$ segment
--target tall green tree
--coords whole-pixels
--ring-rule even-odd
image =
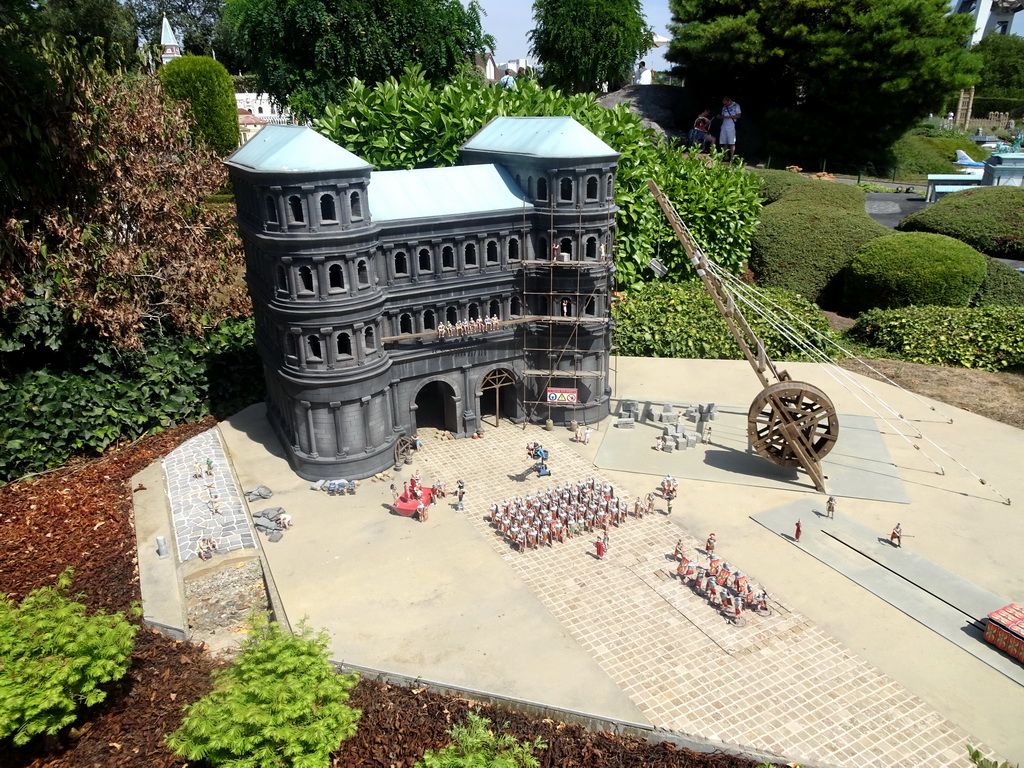
[[[192,119],[194,131],[207,146],[223,157],[239,146],[239,128],[237,106],[231,77],[223,65],[209,57],[201,56],[184,56],[175,59],[162,67],[159,73],[160,82],[170,97],[188,104]]]
[[[401,73],[407,65],[420,64],[435,83],[452,78],[476,55],[493,49],[494,39],[483,32],[480,5],[474,0],[465,7],[460,0],[228,0],[226,18],[236,31],[238,45],[250,70],[256,74],[258,86],[280,104],[286,104],[301,118],[320,116],[325,105],[341,98],[346,81],[354,77],[373,84]]]
[[[674,38],[665,57],[681,66],[688,84],[710,102],[728,94],[741,104],[745,120],[760,122],[770,152],[807,165],[821,158],[853,161],[876,155],[925,114],[940,111],[950,93],[972,85],[977,78],[978,60],[966,47],[974,22],[968,14],[950,14],[947,0],[834,0],[668,0],[674,22],[669,26]],[[740,125],[740,152],[744,142]]]
[[[102,40],[104,63],[109,70],[136,64],[138,60],[136,50],[138,46],[135,15],[133,11],[116,0],[48,0],[43,6],[41,19],[45,27],[60,39],[72,37],[79,46],[91,43],[98,37]]]
[[[642,12],[640,0],[535,0],[533,7],[535,27],[529,34],[532,55],[538,57],[543,65],[542,82],[574,93],[598,91],[605,82],[613,90],[629,82],[636,63],[652,45],[653,36]]]
[[[990,34],[973,47],[972,51],[980,56],[982,63],[981,75],[977,87],[977,92],[984,96],[1003,95],[1016,95],[1024,97],[1024,36]]]

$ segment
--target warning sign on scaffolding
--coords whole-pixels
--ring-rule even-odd
[[[549,387],[547,390],[547,401],[550,403],[566,403],[573,404],[577,403],[578,393],[578,389],[574,388],[553,388]]]

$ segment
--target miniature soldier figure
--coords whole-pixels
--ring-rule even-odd
[[[826,511],[828,519],[833,519],[835,510],[836,502],[834,496],[830,496],[826,503]]]
[[[683,555],[683,551],[684,545],[683,539],[679,538],[677,541],[673,555],[673,559],[679,559]]]
[[[206,476],[213,476],[213,465],[214,463],[211,457],[206,460]]]
[[[425,506],[422,501],[419,501],[416,508],[417,515],[420,522],[426,522],[428,515]]]
[[[712,532],[708,538],[706,542],[705,550],[708,555],[712,555],[715,551],[716,537],[715,533]]]
[[[459,479],[457,482],[457,495],[458,501],[462,501],[464,496],[465,490],[465,484],[463,480]]]
[[[796,523],[795,532],[795,540],[798,544],[800,541],[802,530],[801,522],[799,519]]]
[[[901,543],[902,533],[901,524],[897,523],[890,535],[890,541],[895,544],[896,547],[901,547]]]
[[[606,528],[604,533],[603,540],[604,550],[607,551],[609,550],[609,546],[610,540],[609,533]]]
[[[602,539],[596,539],[595,544],[598,559],[603,559],[605,550],[604,543]]]

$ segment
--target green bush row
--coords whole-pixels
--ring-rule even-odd
[[[753,174],[760,180],[761,189],[766,205],[783,200],[787,202],[800,202],[822,206],[832,206],[863,214],[865,209],[866,196],[864,191],[856,186],[807,177],[798,172],[764,169],[757,169]]]
[[[614,342],[617,353],[625,356],[709,359],[742,359],[742,353],[721,315],[699,281],[681,284],[651,283],[635,287],[613,306]],[[776,304],[826,336],[832,336],[826,319],[813,303],[796,294],[776,289],[762,289],[757,292],[765,297],[758,305]],[[799,349],[775,330],[761,313],[738,302],[753,331],[763,340],[767,354],[774,359],[804,360]],[[798,322],[788,317],[781,317],[786,325],[797,326]],[[773,308],[768,314],[782,314]]]
[[[906,217],[900,222],[899,229],[903,231],[920,231],[946,235],[962,241],[983,253],[996,258],[1024,259],[1024,188],[1008,186],[970,188],[945,196],[933,205]]]
[[[986,256],[987,271],[986,276],[971,303],[975,306],[1024,306],[1024,275],[1003,262]]]
[[[143,352],[117,358],[108,351],[98,351],[71,371],[54,365],[16,373],[0,380],[0,467],[0,482],[61,465],[73,454],[98,454],[116,442],[134,439],[149,431],[161,429],[173,423],[196,420],[208,414],[227,415],[263,398],[263,379],[252,336],[253,320],[228,320],[199,339],[180,335],[151,336]]]
[[[994,307],[960,308],[933,306],[923,306],[886,310],[878,309],[863,313],[849,333],[856,339],[911,362],[997,371],[1024,363],[1024,307]]]
[[[987,267],[984,257],[968,245],[945,236],[920,232],[891,234],[871,240],[860,248],[845,271],[844,282],[844,303],[847,308],[858,312],[874,308],[892,308],[913,305],[967,306],[978,291],[986,275]]]

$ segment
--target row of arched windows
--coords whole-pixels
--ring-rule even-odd
[[[416,251],[413,258],[408,251],[401,249],[392,252],[393,275],[397,278],[413,275],[412,265],[415,264],[415,275],[434,274],[437,255],[433,248],[423,247]],[[480,266],[480,259],[476,242],[467,242],[459,246],[458,254],[454,245],[443,245],[440,250],[440,271],[450,271],[458,269],[475,268]],[[487,239],[484,248],[483,257],[485,265],[499,265],[501,261],[501,251],[498,239]],[[520,261],[520,245],[518,237],[510,237],[506,242],[506,255],[509,262]],[[461,266],[458,262],[457,255],[461,255]]]
[[[589,175],[583,181],[583,196],[581,200],[577,200],[577,180],[571,176],[562,176],[556,180],[557,199],[553,202],[570,203],[582,202],[593,203],[602,201],[600,196],[601,180],[598,175]],[[542,176],[536,179],[536,184],[533,176],[528,176],[524,188],[521,174],[516,174],[516,183],[526,194],[529,199],[540,202],[549,202],[549,179]],[[612,201],[614,197],[614,174],[608,174],[604,181],[605,193],[604,201]]]
[[[367,357],[378,351],[378,341],[374,327],[368,326],[359,331],[299,334],[286,330],[284,338],[286,356],[301,368],[310,367],[318,367],[325,364],[331,367]]]
[[[298,194],[291,194],[283,198],[284,206],[282,211],[281,205],[282,199],[269,194],[264,199],[266,224],[278,229],[281,225],[291,228],[305,227],[309,224],[319,227],[329,227],[341,223],[343,219],[339,215],[339,201],[346,204],[347,222],[361,222],[364,218],[364,203],[361,191],[354,190],[347,192],[342,191],[337,196],[333,193],[320,193],[318,197],[314,194],[308,198]],[[307,213],[309,207],[318,204],[319,216],[315,221],[311,221],[313,215]]]
[[[324,297],[328,294],[345,292],[351,278],[346,277],[347,268],[355,271],[355,286],[360,289],[372,286],[369,259],[361,258],[352,263],[338,262],[324,264],[294,263],[288,266],[280,264],[276,267],[275,283],[278,293],[296,298]]]
[[[550,253],[550,258],[565,258],[577,260],[596,260],[602,255],[599,241],[597,236],[586,236],[583,241],[582,254],[576,254],[574,238],[560,238],[554,244]],[[544,236],[538,236],[537,247],[538,258],[547,258],[549,253],[548,248],[548,239]]]

